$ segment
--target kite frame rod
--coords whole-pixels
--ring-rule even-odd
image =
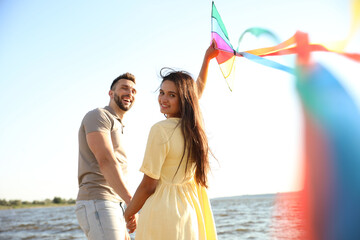
[[[235,51],[230,51],[218,48],[214,48],[220,51],[231,53],[232,53],[237,56],[242,56],[240,57],[244,56],[240,53],[234,50]]]

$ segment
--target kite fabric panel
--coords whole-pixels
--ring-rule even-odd
[[[235,58],[242,57],[268,67],[284,71],[294,75],[297,93],[302,107],[304,131],[303,136],[303,189],[295,194],[299,201],[300,213],[292,208],[283,209],[288,212],[288,216],[296,216],[297,224],[293,224],[297,231],[305,234],[299,239],[316,240],[349,240],[360,239],[360,146],[360,111],[355,102],[339,80],[327,69],[311,59],[311,53],[315,51],[333,52],[360,63],[360,53],[347,53],[343,51],[360,26],[360,0],[353,0],[352,22],[349,34],[344,40],[334,44],[317,44],[309,43],[309,38],[307,34],[299,31],[285,41],[274,46],[238,52],[239,46],[235,51],[231,44],[224,24],[214,4],[212,4],[212,38],[216,41],[220,54],[216,58],[225,79],[232,75]],[[292,54],[296,57],[296,65],[292,68],[281,64],[264,57]],[[246,29],[239,39],[239,45],[246,32],[257,36],[265,34],[276,40],[275,35],[268,31],[258,28]],[[290,223],[286,230],[290,231]],[[232,86],[228,84],[230,91]]]

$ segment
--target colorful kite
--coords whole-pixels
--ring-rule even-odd
[[[325,67],[310,60],[312,51],[325,51],[339,54],[360,63],[360,53],[346,53],[342,51],[360,26],[360,0],[354,0],[353,5],[353,20],[351,29],[346,39],[334,45],[315,44],[309,43],[307,34],[298,32],[289,39],[275,46],[271,47],[239,52],[232,47],[227,32],[214,3],[212,7],[212,37],[216,42],[220,52],[217,59],[225,79],[231,75],[236,57],[243,57],[269,67],[285,71],[294,74],[297,91],[302,106],[304,127],[304,155],[303,190],[299,192],[297,197],[300,201],[301,214],[299,217],[302,223],[300,225],[304,233],[301,239],[314,240],[349,240],[360,239],[360,112],[354,101],[341,84]],[[284,55],[286,54],[295,54],[297,60],[294,69],[264,58],[267,56]],[[270,32],[257,28],[246,30],[243,35],[248,32],[256,35],[265,34],[275,38]],[[290,215],[296,214],[296,210],[288,210]],[[232,85],[228,83],[230,90]]]
[[[236,51],[230,42],[227,31],[219,13],[216,8],[214,2],[212,4],[212,14],[211,23],[212,29],[211,33],[212,39],[216,41],[217,47],[220,51],[220,52],[216,59],[226,81],[233,71],[235,63],[236,56],[246,58],[257,63],[293,74],[295,73],[293,68],[284,65],[263,57],[270,56],[276,56],[281,55],[296,54],[304,50],[297,45],[300,32],[295,33],[291,38],[275,46],[270,47],[238,52],[239,46],[245,34],[248,33],[258,36],[263,35],[268,35],[274,39],[277,40],[276,36],[268,30],[260,28],[251,28],[246,30],[240,37]],[[337,42],[335,46],[329,47],[331,44],[327,47],[323,44],[309,44],[307,47],[309,52],[317,51],[332,52],[343,55],[353,60],[360,62],[360,54],[356,53],[348,53],[342,52],[345,43],[349,41],[354,34],[360,22],[359,11],[359,0],[355,0],[353,6],[357,7],[353,14],[355,15],[349,36],[343,41]],[[230,90],[232,90],[232,84],[227,81]]]

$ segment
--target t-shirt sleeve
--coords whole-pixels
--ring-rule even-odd
[[[169,147],[169,141],[166,134],[165,130],[159,124],[155,124],[151,129],[149,135],[144,157],[142,165],[140,169],[141,172],[154,179],[159,179],[160,177],[161,169],[167,155]]]
[[[112,124],[110,119],[104,112],[99,109],[94,109],[86,114],[83,120],[84,130],[85,128],[85,133],[87,134],[91,132],[107,132],[111,131],[111,128]]]

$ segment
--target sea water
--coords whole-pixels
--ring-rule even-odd
[[[211,203],[212,207],[219,240],[253,239],[266,240],[287,240],[301,239],[301,232],[295,230],[298,223],[294,221],[290,222],[285,213],[288,208],[297,209],[296,203],[289,201],[289,197],[279,199],[274,193],[267,195],[262,195],[242,196],[223,198],[211,199]],[[86,239],[77,222],[73,206],[61,207],[38,208],[3,210],[0,211],[0,240],[37,239],[62,240],[75,239]]]

